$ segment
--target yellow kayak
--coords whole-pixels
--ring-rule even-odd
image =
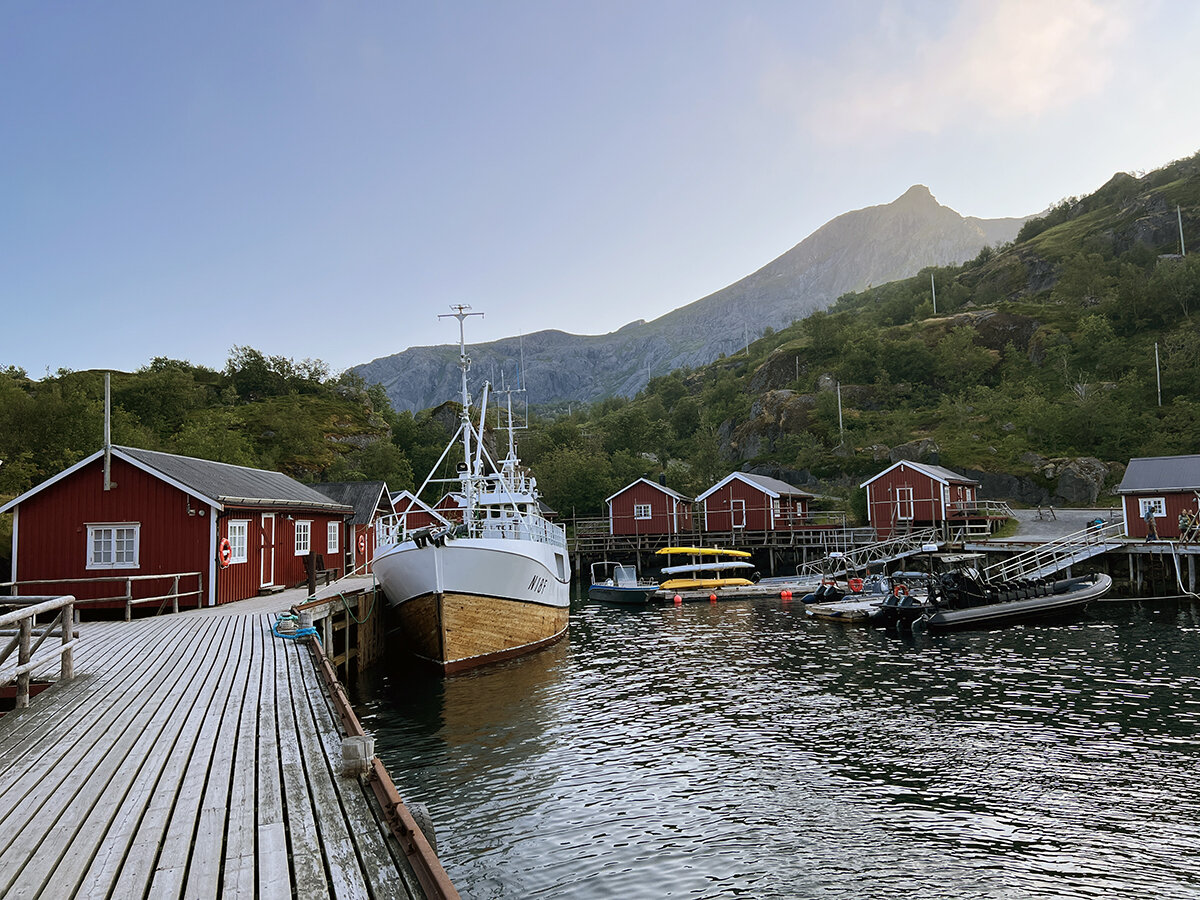
[[[700,578],[694,579],[681,578],[666,580],[660,584],[660,590],[711,589],[734,586],[748,586],[754,584],[750,580],[742,578]]]

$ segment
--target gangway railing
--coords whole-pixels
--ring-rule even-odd
[[[1124,538],[1124,525],[1120,521],[1100,526],[1092,526],[1056,539],[1036,548],[1013,556],[999,563],[986,567],[983,571],[986,580],[1000,582],[1048,575],[1120,546],[1119,538]]]
[[[940,545],[944,540],[938,528],[927,528],[843,552],[838,557],[830,556],[797,566],[797,575],[801,577],[817,576],[827,574],[833,575],[870,568],[923,552],[927,545],[934,544]]]
[[[23,586],[42,585],[95,585],[113,583],[124,586],[124,593],[78,600],[74,601],[77,606],[82,606],[122,601],[125,605],[124,613],[125,621],[131,621],[132,606],[156,602],[160,602],[160,613],[168,600],[172,603],[172,613],[178,613],[180,599],[194,597],[201,600],[204,596],[203,573],[198,572],[150,574],[127,576],[101,576],[82,578],[63,578],[29,579],[0,583],[0,590],[17,591]],[[133,585],[168,580],[172,583],[169,591],[144,597],[134,597]],[[181,590],[181,580],[195,579],[196,588],[192,590]],[[0,595],[0,605],[13,598]]]
[[[11,606],[18,608],[0,616],[0,635],[11,636],[11,640],[0,653],[0,683],[7,684],[10,679],[16,678],[15,708],[25,708],[29,705],[31,672],[50,664],[57,655],[60,660],[60,678],[65,681],[74,678],[73,650],[79,641],[74,623],[75,598],[71,595],[42,596],[10,596],[0,598],[0,607]],[[35,655],[47,638],[54,634],[61,635],[61,642],[39,657]],[[50,622],[38,626],[36,618],[49,613],[57,613]],[[15,650],[17,654],[16,667],[9,670],[6,664]],[[58,632],[53,630],[57,622]]]

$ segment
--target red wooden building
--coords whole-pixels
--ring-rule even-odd
[[[401,518],[406,531],[437,525],[444,525],[449,524],[442,516],[427,504],[420,500],[411,491],[405,490],[392,495],[392,507],[395,514]]]
[[[384,481],[365,481],[360,482],[321,483],[310,485],[313,489],[327,496],[335,502],[352,507],[354,512],[347,522],[347,537],[343,551],[343,571],[367,572],[374,555],[376,544],[376,522],[379,517],[393,514],[390,493]],[[332,561],[325,559],[327,566]]]
[[[216,605],[253,596],[266,589],[306,582],[305,556],[322,555],[326,568],[337,568],[344,540],[344,519],[354,510],[280,473],[115,445],[111,449],[108,485],[105,476],[105,450],[100,450],[1,507],[0,512],[13,512],[12,579],[19,582],[52,579],[110,579],[106,582],[43,585],[24,593],[70,593],[82,599],[122,596],[127,577],[187,574],[179,590],[200,590],[200,596],[187,598],[180,605]],[[138,578],[130,583],[135,598],[160,596],[171,590],[170,579]]]
[[[467,500],[461,492],[448,492],[434,504],[433,510],[440,516],[448,522],[462,523]]]
[[[1130,537],[1143,538],[1147,536],[1148,527],[1145,517],[1148,510],[1154,517],[1155,530],[1159,538],[1177,540],[1181,538],[1180,517],[1185,513],[1191,516],[1200,515],[1200,454],[1161,457],[1131,459],[1117,492],[1122,497],[1125,532]]]
[[[611,535],[670,535],[682,533],[690,533],[693,529],[690,499],[663,485],[655,483],[643,477],[623,488],[606,500],[609,510],[610,531]]]
[[[979,483],[939,466],[909,461],[899,461],[860,485],[866,490],[868,520],[880,539],[896,533],[919,527],[939,526],[949,521],[976,518]]]
[[[771,477],[735,471],[697,497],[696,502],[702,505],[702,521],[704,531],[767,531],[794,530],[807,524],[809,513],[808,504],[814,495]]]

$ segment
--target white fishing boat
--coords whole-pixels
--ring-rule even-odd
[[[489,384],[483,386],[478,428],[472,423],[467,378],[470,362],[466,352],[464,323],[470,307],[456,306],[452,315],[460,324],[461,415],[459,429],[417,495],[433,482],[442,480],[457,483],[465,500],[461,522],[445,527],[407,530],[402,521],[393,516],[382,520],[373,571],[397,616],[399,636],[411,652],[450,674],[539,649],[561,638],[568,627],[570,568],[564,529],[543,517],[535,480],[521,465],[516,453],[510,391],[508,406],[508,453],[500,464],[495,463],[482,441]],[[456,446],[463,451],[456,479],[434,479],[434,475]]]

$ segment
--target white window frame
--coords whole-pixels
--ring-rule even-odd
[[[311,520],[297,520],[295,523],[295,532],[294,537],[295,553],[294,555],[298,557],[308,555],[311,551]]]
[[[230,544],[231,551],[230,564],[244,563],[248,562],[248,546],[249,520],[236,519],[229,520],[227,538]]]
[[[86,539],[86,569],[93,570],[139,569],[140,565],[140,523],[95,523],[87,524]],[[117,540],[117,531],[132,532],[132,537],[124,536],[120,540],[127,541],[132,540],[132,559],[118,559]],[[97,537],[108,531],[108,546],[107,550],[108,560],[97,560],[96,547]]]
[[[1144,519],[1148,508],[1152,507],[1154,510],[1154,518],[1165,518],[1166,514],[1165,497],[1152,497],[1148,498],[1139,498],[1139,512],[1140,518]]]
[[[331,521],[327,523],[327,547],[326,552],[331,553],[339,552],[340,542],[339,538],[340,530],[340,523],[336,521]]]
[[[633,507],[633,518],[636,520],[650,520],[653,516],[653,509],[652,504],[635,503]]]

